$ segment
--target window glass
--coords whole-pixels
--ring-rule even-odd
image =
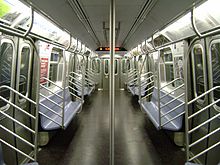
[[[29,47],[23,47],[21,53],[20,69],[19,87],[19,92],[24,95],[26,95],[28,86],[28,79],[29,63],[30,55],[30,51]],[[20,97],[19,95],[19,99],[23,99]]]
[[[195,84],[197,96],[203,94],[205,92],[204,83],[204,78],[203,61],[203,54],[202,47],[200,45],[196,45],[198,46],[195,46],[193,50],[194,63],[193,67],[194,65],[195,78],[195,82],[194,82]]]
[[[117,76],[118,72],[118,60],[115,60],[115,73]]]
[[[109,61],[108,60],[104,60],[104,72],[107,76],[109,72]]]
[[[123,59],[122,62],[122,73],[126,73],[126,60]]]
[[[161,49],[161,54],[162,60],[165,66],[165,80],[167,83],[173,80],[174,80],[174,76],[173,61],[173,56],[170,48],[166,48],[162,50]],[[172,84],[173,86],[175,85],[173,84]]]
[[[95,70],[96,70],[96,59],[93,59],[92,62],[92,69]]]
[[[174,80],[174,76],[173,65],[169,64],[167,64],[165,65],[166,75],[166,81],[169,82],[173,80]]]
[[[50,63],[49,78],[51,81],[55,82],[57,79],[58,63],[58,53],[52,52],[51,55]]]
[[[97,59],[97,73],[100,73],[100,67],[101,63],[99,59]]]
[[[62,50],[54,48],[53,48],[50,59],[50,64],[49,75],[49,79],[54,82],[61,81],[62,81],[63,69],[63,59]],[[49,86],[53,85],[51,84],[53,83],[49,83]]]
[[[211,46],[211,53],[212,73],[213,83],[213,87],[218,86],[220,85],[220,43],[213,43]],[[214,99],[215,101],[219,98],[220,94],[220,90],[214,90]],[[220,104],[218,101],[217,105],[220,106]]]
[[[130,60],[127,60],[126,63],[125,69],[130,70],[131,66],[130,64]]]
[[[11,86],[11,74],[12,68],[13,50],[13,45],[11,43],[7,43],[5,42],[1,45],[0,54],[0,86],[4,85]],[[9,100],[10,96],[10,91],[7,89],[0,89],[0,95],[8,100]],[[7,103],[1,100],[0,101],[0,107],[7,105]]]

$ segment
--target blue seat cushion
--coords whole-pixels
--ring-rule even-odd
[[[95,88],[95,86],[85,86],[84,89],[84,95],[89,95],[87,96],[91,95],[92,92]],[[78,93],[77,91],[78,96],[82,96],[82,89],[80,88],[78,88]]]
[[[160,100],[161,114],[161,116],[172,110],[174,108],[181,104],[183,104],[183,105],[178,108],[172,112],[162,117],[161,118],[161,125],[163,125],[162,128],[165,129],[169,130],[176,131],[180,130],[182,127],[183,115],[182,115],[175,119],[170,122],[167,122],[172,119],[178,115],[184,112],[184,106],[183,101],[177,99],[171,103],[165,106],[164,105],[175,98],[171,95],[168,95],[166,96]],[[157,129],[161,128],[160,127],[159,118],[158,99],[157,94],[158,96],[158,90],[155,88],[154,87],[152,96],[150,102],[144,101],[141,102],[141,106]],[[165,92],[161,91],[160,92],[160,98],[166,94]]]
[[[82,104],[82,102],[80,101],[72,101],[70,95],[69,90],[67,87],[65,90],[65,99],[64,118],[64,128],[66,128],[69,124],[73,118],[77,113],[77,111],[81,108]],[[44,130],[53,130],[58,129],[62,126],[60,126],[62,123],[62,118],[41,105],[38,107],[40,108],[40,112],[44,114],[52,119],[57,122],[57,123],[54,122],[46,117],[42,115],[40,115],[40,120],[41,128]],[[39,104],[43,104],[48,107],[62,116],[62,108],[50,102],[50,101],[46,99],[42,99]],[[49,97],[49,98],[54,101],[58,104],[61,105],[63,104],[62,99],[54,95],[53,95]],[[62,91],[58,91],[57,94],[61,96],[62,96],[63,92]],[[57,124],[58,122],[60,124]]]

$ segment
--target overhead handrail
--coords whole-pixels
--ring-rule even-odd
[[[195,11],[194,13],[195,9],[195,6],[193,6],[193,8],[191,10],[191,23],[194,31],[200,39],[203,35],[199,32],[199,31],[196,25],[195,20]]]
[[[73,53],[77,53],[78,45],[78,38],[76,38],[76,46],[74,50],[73,49]]]
[[[31,14],[30,18],[31,18],[30,24],[28,29],[27,30],[24,34],[23,36],[26,37],[28,36],[32,29],[34,20],[34,11],[32,7],[33,6],[30,6]]]
[[[72,36],[73,35],[69,34],[70,40],[66,48],[65,47],[65,51],[68,51],[70,49],[72,42]]]

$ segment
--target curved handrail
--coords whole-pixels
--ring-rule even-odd
[[[29,27],[25,33],[24,32],[23,37],[27,37],[29,33],[30,33],[33,26],[34,18],[34,11],[32,7],[33,6],[30,6],[31,14],[31,21]]]
[[[70,36],[70,43],[69,41],[67,48],[66,46],[65,51],[68,51],[70,49],[72,42],[72,38],[71,34],[69,34]]]

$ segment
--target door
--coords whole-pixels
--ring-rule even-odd
[[[130,60],[125,58],[121,59],[121,74],[120,72],[121,76],[120,75],[121,79],[121,84],[120,82],[121,89],[124,88],[125,88],[125,86],[127,75],[127,71],[130,70]]]
[[[0,86],[1,86],[5,85],[10,87],[15,88],[15,80],[16,52],[16,48],[15,43],[17,43],[16,38],[15,38],[8,36],[1,36],[0,43],[1,48],[0,49]],[[12,151],[8,146],[2,145],[4,155],[8,155],[4,157],[6,165],[7,164],[16,164],[16,153]],[[0,114],[0,125],[1,125],[5,127],[11,131],[14,132],[15,125],[14,124],[9,118],[4,116],[5,115]],[[14,110],[12,106],[11,106],[2,100],[0,100],[0,111],[1,111],[7,114],[12,117],[13,117]],[[7,142],[12,145],[15,146],[15,140],[13,136],[1,128],[0,129],[0,137]],[[1,96],[9,101],[14,102],[14,94],[7,89],[1,89],[0,92],[0,96]]]
[[[25,96],[30,97],[31,93],[30,89],[33,87],[31,87],[32,67],[32,54],[33,54],[31,45],[28,41],[21,39],[19,39],[19,44],[17,60],[16,79],[16,90],[18,91]],[[34,143],[31,141],[33,141],[31,132],[25,130],[24,128],[17,124],[15,124],[15,133],[24,138],[28,141]],[[15,96],[15,101],[17,106],[30,113],[31,113],[31,107],[30,102],[26,101],[26,100],[19,96]],[[31,124],[30,117],[29,117],[22,112],[15,110],[14,113],[15,118],[23,123],[27,126],[31,128]],[[22,150],[24,152],[29,154],[32,152],[33,148],[17,139],[16,140],[16,144],[18,149]],[[24,161],[25,157],[19,154],[18,155],[18,164],[21,164],[23,160]]]
[[[214,36],[207,39],[207,44],[208,64],[208,70],[209,86],[208,84],[209,89],[214,88],[212,87],[220,86],[220,36]],[[220,146],[218,146],[208,152],[207,157],[207,164],[218,164],[220,161],[219,155],[220,151]],[[220,141],[220,133],[218,130],[218,132],[212,135],[208,140],[208,147],[209,147],[215,144]],[[220,128],[220,117],[218,117],[213,120],[209,125],[209,132],[211,132],[219,128]],[[210,110],[210,118],[211,118],[220,113],[220,102],[218,102],[218,103],[211,107]],[[209,97],[209,104],[210,104],[219,99],[220,99],[220,90],[215,90]]]
[[[207,91],[208,86],[207,81],[208,83],[207,76],[207,56],[205,52],[205,47],[204,40],[202,40],[195,43],[191,52],[191,57],[192,57],[191,61],[192,67],[192,77],[191,75],[193,83],[192,92],[192,97],[194,98],[202,94],[206,91]],[[208,134],[209,130],[209,125],[205,125],[199,129],[191,134],[191,140],[190,138],[191,143],[201,138],[207,134]],[[208,120],[209,116],[209,111],[203,111],[205,112],[199,114],[192,119],[192,126],[193,128],[197,126],[207,120]],[[206,96],[196,101],[193,105],[192,109],[192,113],[195,113],[206,106],[207,106],[208,102],[208,97]],[[194,156],[195,155],[201,152],[207,148],[208,142],[207,140],[203,140],[203,141],[199,143],[191,148],[191,152]],[[207,163],[206,162],[206,154],[203,155],[199,157],[199,161],[203,164]]]
[[[120,66],[121,62],[120,64],[121,60],[119,59],[115,59],[115,64],[114,62],[115,68],[114,70],[115,74],[115,90],[120,90],[121,88],[120,83],[121,85],[121,76],[120,72],[121,74],[120,68],[121,70]]]
[[[103,81],[102,82],[103,90],[109,90],[109,86],[110,70],[110,59],[102,59],[102,77]],[[119,90],[121,86],[120,87],[121,82],[120,67],[120,59],[115,59],[115,64],[114,62],[115,68],[114,67],[115,79],[115,90]]]
[[[102,83],[101,68],[101,60],[98,58],[93,58],[95,59],[91,59],[91,67],[94,72],[95,70],[95,72],[97,79],[96,80],[98,84],[96,85],[98,85],[98,89],[102,89]]]
[[[110,60],[108,59],[103,59],[102,62],[103,60],[102,65],[103,63],[102,67],[103,66],[102,68],[103,72],[102,77],[103,81],[102,82],[103,86],[102,84],[103,90],[109,90],[109,80],[110,74],[109,76],[110,72]]]

